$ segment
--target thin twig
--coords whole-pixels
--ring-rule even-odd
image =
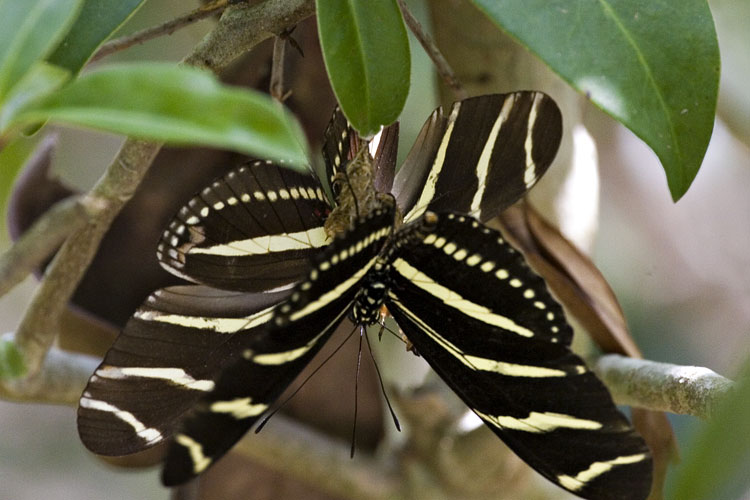
[[[732,388],[733,382],[707,368],[691,366],[682,366],[632,358],[612,354],[603,356],[596,363],[595,370],[610,390],[616,402],[637,407],[707,418],[715,411],[717,405]]]
[[[451,67],[430,36],[423,29],[420,23],[411,13],[406,5],[404,0],[397,0],[405,21],[407,25],[420,43],[434,64],[439,74],[446,84],[454,93],[457,100],[461,100],[467,98],[468,94]]]
[[[166,22],[104,43],[92,57],[90,61],[95,61],[119,51],[124,50],[133,46],[164,35],[170,35],[176,31],[198,21],[206,18],[227,8],[230,3],[229,0],[215,0],[192,11],[186,14]]]
[[[131,197],[159,149],[160,144],[129,139],[123,145],[118,155],[88,196],[101,203],[84,226],[69,237],[57,253],[48,269],[43,282],[37,289],[16,334],[16,342],[24,357],[29,376],[34,376],[41,366],[47,351],[52,344],[58,332],[60,318],[85,271],[93,258],[104,235],[121,208]]]
[[[286,41],[284,37],[280,36],[277,36],[274,41],[271,76],[269,88],[269,92],[273,98],[280,102],[282,102],[289,96],[284,94],[284,65]]]
[[[103,209],[103,201],[88,197],[80,197],[76,196],[64,199],[57,203],[46,212],[28,229],[14,245],[0,256],[0,296],[4,295],[40,266],[63,242],[69,235],[81,228],[92,214],[99,210]]]

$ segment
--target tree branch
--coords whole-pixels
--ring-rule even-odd
[[[194,66],[207,68],[218,71],[269,37],[280,34],[288,28],[297,24],[315,13],[315,5],[313,0],[267,0],[267,1],[252,5],[241,4],[227,8],[216,27],[196,46],[192,53],[185,58],[184,63]]]
[[[89,216],[101,208],[99,200],[88,196],[80,197],[74,196],[60,201],[43,214],[22,236],[14,245],[0,256],[0,296],[4,295],[19,283],[35,269],[39,268],[46,258],[54,252],[70,234],[81,228],[85,223]]]
[[[364,500],[383,500],[393,498],[400,485],[400,481],[395,474],[387,473],[385,465],[369,456],[359,454],[354,461],[349,457],[349,445],[310,429],[277,413],[266,427],[259,433],[250,433],[235,446],[234,450],[271,469],[279,471],[315,486],[330,494],[344,498],[356,498]]]
[[[602,356],[596,363],[595,370],[607,386],[618,404],[624,404],[638,407],[706,418],[711,416],[720,402],[732,388],[733,382],[707,368],[691,366],[682,366],[645,360],[611,354]]]

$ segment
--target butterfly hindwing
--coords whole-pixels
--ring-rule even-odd
[[[542,280],[527,267],[520,255],[502,239],[501,234],[482,225],[469,216],[449,214],[428,214],[422,221],[399,234],[392,257],[391,287],[386,305],[415,348],[470,408],[527,463],[552,481],[584,498],[646,498],[650,487],[651,459],[646,445],[614,405],[605,387],[569,348],[572,333],[559,306],[549,294]]]
[[[330,209],[328,202],[317,179],[311,173],[299,173],[268,162],[253,162],[233,170],[207,187],[186,204],[169,225],[158,246],[157,255],[163,267],[174,274],[192,281],[223,289],[252,292],[269,290],[296,282],[309,272],[309,258],[331,241],[323,229],[323,222]]]
[[[129,321],[90,380],[81,398],[78,413],[78,428],[82,441],[91,450],[102,455],[123,455],[143,450],[169,438],[183,414],[203,395],[213,389],[215,377],[247,346],[252,344],[254,336],[270,318],[272,306],[287,296],[289,292],[254,294],[224,291],[203,286],[177,286],[155,291],[144,303]]]
[[[470,214],[482,221],[489,220],[523,196],[547,170],[558,149],[562,133],[562,120],[560,112],[553,100],[541,92],[522,91],[508,94],[483,95],[456,102],[446,116],[440,107],[428,119],[395,179],[393,193],[399,201],[406,223],[415,220],[426,210],[437,211],[447,210]]]
[[[180,484],[203,471],[235,444],[279,396],[310,361],[349,311],[364,277],[377,263],[380,250],[391,233],[393,225],[393,208],[376,211],[367,218],[359,220],[354,228],[336,240],[316,258],[312,270],[292,291],[289,299],[277,306],[270,327],[257,337],[251,347],[245,347],[236,361],[223,371],[216,383],[214,390],[204,396],[185,421],[169,449],[162,476],[166,485]]]

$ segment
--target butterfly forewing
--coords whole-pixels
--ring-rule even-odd
[[[386,305],[417,351],[483,421],[523,459],[539,472],[564,488],[585,498],[607,499],[611,498],[644,499],[650,490],[651,459],[646,445],[614,405],[605,387],[569,348],[571,332],[560,307],[549,294],[542,280],[527,267],[518,253],[504,241],[498,232],[485,227],[472,218],[453,214],[432,214],[421,223],[405,230],[397,236],[396,250],[391,253],[392,281]]]
[[[78,431],[88,449],[103,455],[123,455],[143,450],[169,438],[182,415],[202,396],[213,389],[215,377],[248,346],[252,345],[254,336],[271,317],[271,307],[285,298],[290,292],[255,294],[223,291],[202,286],[179,286],[155,291],[135,313],[90,379],[81,399],[78,414]]]
[[[425,124],[413,148],[396,176],[393,191],[399,202],[407,222],[415,220],[426,210],[439,211],[456,211],[473,215],[482,221],[491,219],[517,200],[536,183],[550,165],[558,149],[562,132],[562,119],[558,108],[552,99],[540,92],[517,92],[509,94],[484,95],[456,102],[447,116],[441,109],[436,110]]]
[[[359,147],[359,138],[357,133],[351,126],[338,105],[336,107],[324,133],[324,143],[322,152],[325,165],[326,175],[326,179],[335,197],[339,195],[339,189],[335,182],[337,174],[344,171],[346,165],[353,157]]]
[[[375,212],[365,219],[361,219],[352,230],[336,240],[316,258],[314,266],[305,279],[294,288],[289,299],[277,306],[270,327],[254,340],[253,345],[242,350],[239,358],[222,372],[213,391],[207,394],[186,419],[169,450],[162,477],[166,485],[179,484],[200,473],[226,452],[259,418],[310,361],[350,309],[364,277],[377,263],[379,252],[392,231],[394,215],[393,208]]]
[[[323,222],[330,208],[319,182],[312,174],[300,173],[266,162],[255,162],[233,170],[204,189],[185,205],[169,225],[158,246],[157,255],[163,267],[174,274],[192,281],[224,289],[251,292],[269,290],[296,282],[309,272],[309,258],[330,242],[323,228]]]

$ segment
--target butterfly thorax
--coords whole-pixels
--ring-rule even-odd
[[[365,325],[369,325],[377,323],[381,316],[381,310],[384,304],[390,283],[389,275],[390,273],[389,266],[386,260],[381,257],[367,274],[363,281],[362,287],[356,296],[354,304],[350,314],[350,319],[356,324]]]
[[[340,171],[333,177],[333,189],[336,194],[337,205],[328,216],[325,223],[325,231],[330,236],[343,233],[350,229],[358,218],[366,217],[374,211],[383,207],[387,204],[395,204],[392,195],[379,192],[375,189],[374,183],[375,175],[372,157],[369,152],[367,147],[361,147],[355,156],[346,166],[345,171]],[[396,206],[397,213],[395,218],[394,231],[399,227],[401,221],[401,217]]]

